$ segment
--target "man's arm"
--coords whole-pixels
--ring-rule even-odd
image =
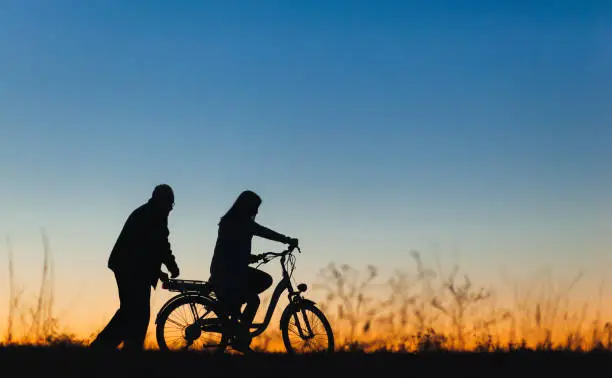
[[[160,246],[162,253],[162,263],[167,267],[171,274],[172,278],[178,277],[179,273],[179,269],[175,257],[172,252],[170,243],[168,239],[169,231],[167,225],[167,221],[165,221],[162,229],[164,234],[162,240],[160,241],[161,245]]]

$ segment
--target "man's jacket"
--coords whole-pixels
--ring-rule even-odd
[[[155,207],[150,199],[147,203],[134,210],[127,219],[110,255],[108,267],[118,274],[127,275],[135,280],[148,282],[154,287],[156,286],[159,276],[162,263],[169,267],[176,264],[168,241],[169,231],[167,225],[168,214]]]

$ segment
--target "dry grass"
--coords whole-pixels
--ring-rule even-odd
[[[14,258],[11,240],[7,238],[9,277],[9,303],[6,336],[3,344],[8,345],[14,344],[27,345],[81,345],[86,342],[72,335],[62,332],[58,320],[53,314],[55,297],[52,252],[44,228],[41,232],[43,251],[43,263],[40,287],[37,294],[33,300],[27,301],[24,295],[24,290],[17,287],[14,271]]]
[[[519,286],[519,281],[506,278],[507,284],[513,288],[513,303],[507,307],[497,306],[498,299],[494,290],[474,284],[466,274],[459,280],[459,267],[455,266],[447,276],[424,266],[419,253],[412,252],[414,271],[397,270],[388,280],[377,280],[377,269],[373,266],[366,267],[365,272],[360,272],[347,265],[338,266],[331,264],[322,270],[319,276],[321,282],[315,286],[324,299],[320,304],[330,319],[341,349],[374,351],[379,350],[406,351],[442,350],[463,351],[485,351],[531,349],[536,350],[612,350],[612,323],[603,320],[600,300],[594,316],[589,316],[587,304],[580,306],[570,302],[570,292],[582,278],[581,274],[555,285],[551,277],[538,272],[537,278]],[[600,299],[603,292],[600,286]]]
[[[314,288],[314,298],[332,323],[338,351],[389,351],[398,352],[431,351],[464,351],[569,350],[573,351],[594,350],[612,350],[612,323],[605,320],[601,310],[603,287],[600,288],[600,301],[594,317],[587,316],[588,306],[578,307],[569,302],[569,294],[583,276],[579,275],[553,286],[551,278],[539,272],[539,279],[522,285],[515,279],[504,277],[507,286],[513,289],[513,304],[509,309],[498,306],[495,290],[475,285],[466,274],[459,278],[460,269],[456,265],[447,276],[425,266],[419,253],[412,251],[412,269],[398,270],[388,279],[381,278],[377,268],[370,264],[362,273],[346,264],[340,265],[332,264],[321,270]],[[85,345],[97,333],[93,332],[88,338],[79,338],[61,331],[60,323],[54,314],[54,287],[52,253],[44,229],[42,233],[43,261],[41,285],[33,301],[24,301],[24,290],[16,286],[12,243],[7,239],[9,280],[9,308],[6,334],[2,345]],[[282,350],[279,332],[275,324],[271,324],[270,329],[254,340],[254,348],[261,351]],[[156,343],[150,332],[146,344],[147,348],[156,349]],[[267,303],[265,298],[260,308],[265,309]]]

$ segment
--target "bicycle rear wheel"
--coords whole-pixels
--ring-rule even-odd
[[[323,312],[310,302],[301,302],[301,303],[291,304],[285,309],[281,318],[280,325],[284,345],[289,354],[333,353],[334,349],[334,336],[330,325]]]
[[[156,329],[156,337],[160,350],[178,351],[183,350],[195,350],[210,353],[219,353],[224,351],[227,345],[227,338],[224,334],[223,322],[212,300],[202,296],[185,296],[174,301],[160,313]]]

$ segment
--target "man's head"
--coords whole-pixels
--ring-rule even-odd
[[[173,209],[174,205],[174,194],[172,189],[169,185],[165,184],[160,184],[155,187],[153,191],[151,199],[153,203],[161,209],[169,213]]]

